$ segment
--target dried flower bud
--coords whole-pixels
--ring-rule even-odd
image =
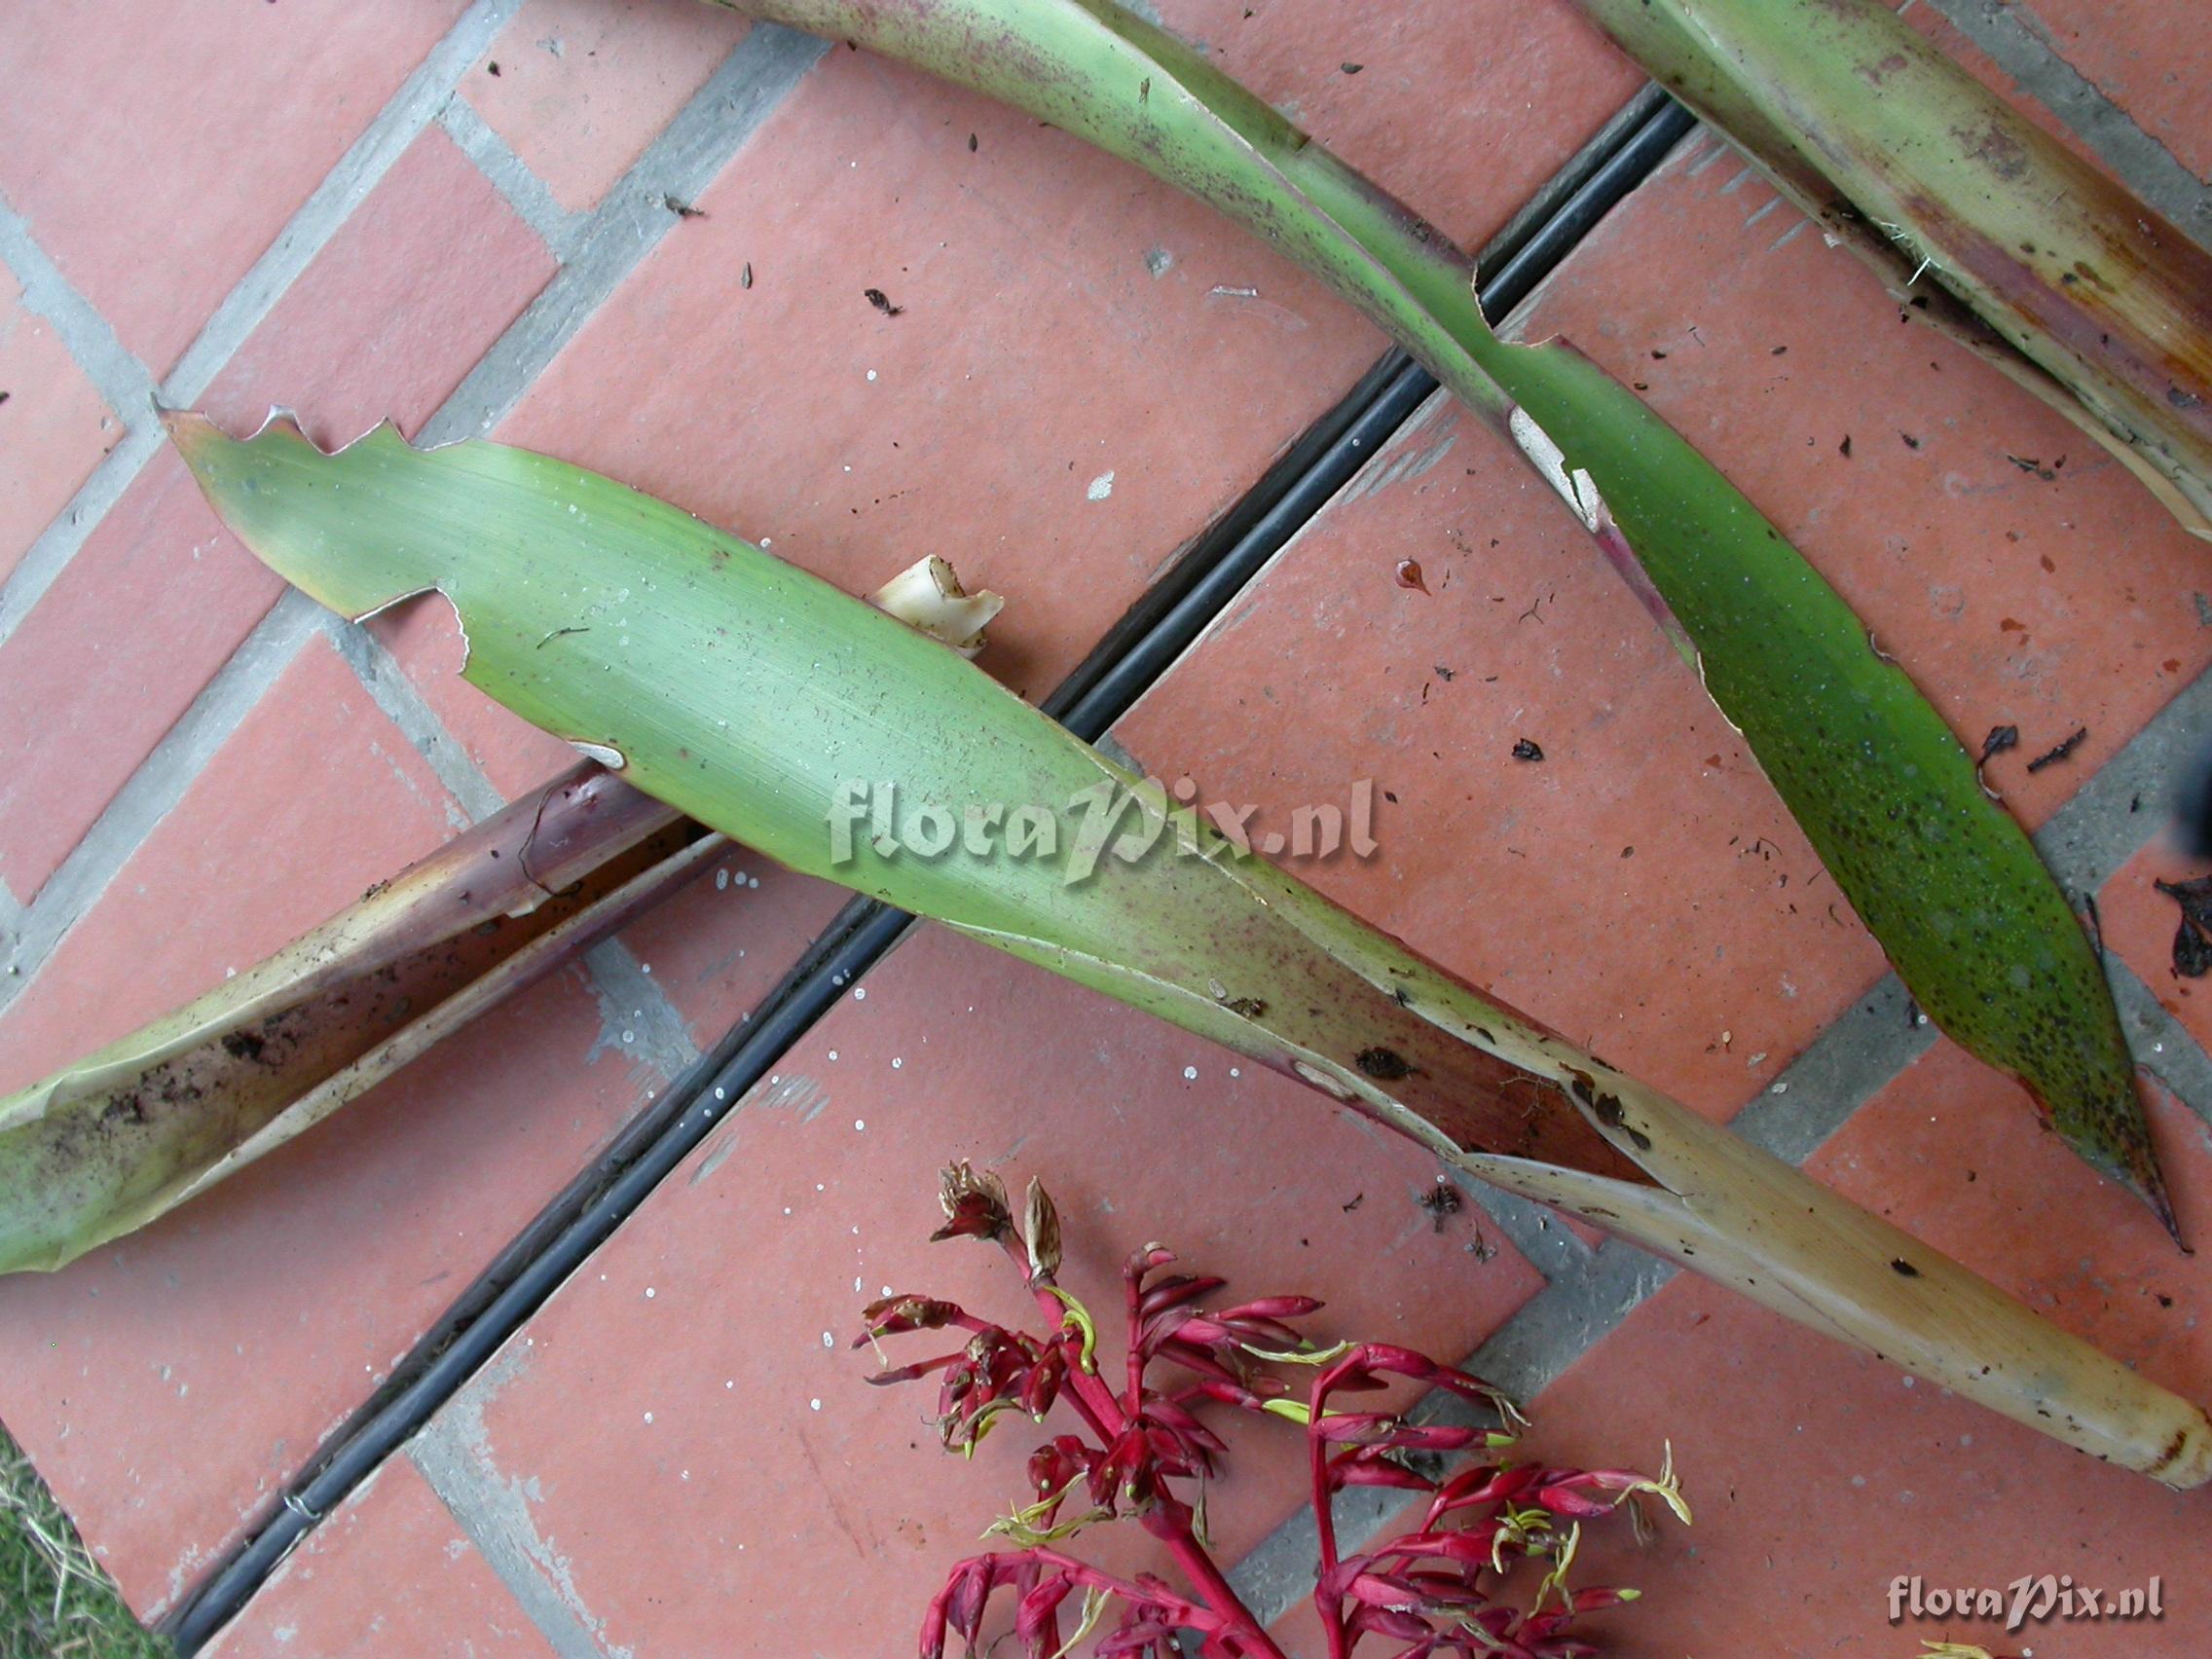
[[[1033,1177],[1026,1190],[1022,1233],[1031,1263],[1030,1280],[1032,1284],[1051,1281],[1056,1274],[1062,1259],[1060,1226],[1055,1206],[1041,1183]]]
[[[940,1202],[947,1224],[931,1235],[933,1242],[962,1236],[997,1241],[1006,1237],[1013,1223],[1003,1183],[991,1171],[977,1171],[965,1161],[942,1171],[940,1182]]]

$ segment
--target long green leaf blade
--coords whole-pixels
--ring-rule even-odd
[[[2138,1193],[2175,1229],[2115,1003],[2090,942],[2018,823],[1982,793],[1970,756],[1905,674],[1877,653],[1849,606],[1736,488],[1654,413],[1564,341],[1531,348],[1503,342],[1481,315],[1468,260],[1445,239],[1165,31],[1104,0],[716,0],[750,15],[875,49],[1008,101],[1147,169],[1226,212],[1317,274],[1398,339],[1460,399],[1514,443],[1561,494],[1677,641],[1695,655],[1715,703],[1738,728],[1827,867],[1928,1014],[1959,1043],[2027,1084],[2064,1138],[2093,1166]]]
[[[388,426],[327,458],[286,422],[240,443],[192,417],[170,426],[211,503],[255,553],[307,591],[352,616],[435,588],[456,606],[470,645],[465,676],[545,728],[604,752],[635,785],[784,862],[921,912],[1281,1070],[1485,1179],[1567,1209],[2066,1442],[2181,1486],[2212,1477],[2212,1425],[2199,1411],[2051,1326],[1970,1272],[1791,1168],[1416,956],[1126,773],[943,647],[815,579],[666,505],[561,462],[481,442],[417,453]],[[970,833],[995,806],[1007,822],[1022,807],[1068,826],[1049,849]],[[866,819],[893,788],[908,802],[880,847]],[[1096,802],[1114,806],[1097,836],[1084,830]],[[924,809],[936,811],[941,833],[921,833]]]

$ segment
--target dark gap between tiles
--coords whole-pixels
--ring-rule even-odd
[[[160,1625],[189,1659],[247,1604],[299,1541],[436,1412],[614,1231],[862,975],[895,945],[914,918],[876,901],[855,898],[773,990],[679,1077],[509,1242],[284,1493],[255,1529]],[[1219,520],[1198,537],[1041,706],[1086,741],[1100,738],[1437,387],[1427,371],[1391,350]],[[1656,88],[1645,88],[1548,182],[1481,253],[1481,296],[1486,315],[1504,316],[1555,269],[1607,210],[1637,187],[1696,123]]]

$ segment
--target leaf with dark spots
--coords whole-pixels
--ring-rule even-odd
[[[1381,1081],[1398,1081],[1410,1075],[1414,1069],[1408,1061],[1394,1050],[1383,1046],[1373,1046],[1361,1051],[1356,1057],[1356,1063],[1363,1074]]]
[[[2177,902],[2182,917],[2172,944],[2172,970],[2182,977],[2198,978],[2212,971],[2212,875],[2174,883],[2155,879],[2154,888]]]

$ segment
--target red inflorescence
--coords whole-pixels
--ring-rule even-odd
[[[1179,1641],[1195,1635],[1206,1659],[1283,1659],[1283,1653],[1234,1590],[1200,1540],[1203,1483],[1218,1474],[1225,1446],[1199,1414],[1216,1405],[1280,1418],[1304,1430],[1321,1561],[1313,1601],[1330,1659],[1346,1659],[1370,1637],[1394,1644],[1395,1659],[1568,1659],[1602,1650],[1571,1627],[1581,1614],[1635,1599],[1635,1591],[1567,1585],[1582,1522],[1602,1519],[1642,1493],[1690,1518],[1669,1460],[1659,1476],[1513,1463],[1506,1455],[1522,1419],[1510,1399],[1476,1377],[1396,1345],[1348,1343],[1319,1349],[1293,1325],[1322,1306],[1310,1296],[1275,1296],[1215,1309],[1201,1306],[1225,1281],[1179,1272],[1169,1250],[1148,1244],[1123,1265],[1126,1371],[1118,1389],[1099,1372],[1096,1323],[1057,1283],[1060,1228],[1051,1198],[1032,1181],[1018,1226],[998,1177],[960,1164],[943,1175],[944,1238],[967,1235],[1000,1243],[1051,1323],[1043,1334],[1009,1331],[939,1299],[894,1295],[869,1306],[856,1346],[915,1330],[958,1329],[970,1335],[963,1348],[872,1377],[887,1383],[942,1372],[937,1423],[947,1448],[970,1450],[1006,1411],[1041,1421],[1056,1403],[1068,1406],[1082,1425],[1040,1446],[1028,1462],[1033,1500],[992,1529],[1014,1546],[958,1563],[928,1608],[919,1644],[923,1659],[941,1659],[952,1635],[977,1654],[993,1600],[1008,1592],[1014,1640],[1026,1659],[1058,1659],[1088,1641],[1099,1659],[1186,1659]],[[1106,1574],[1057,1547],[1087,1526],[1132,1519],[1164,1544],[1186,1583]],[[1347,1555],[1340,1549],[1330,1499],[1348,1486],[1388,1487],[1422,1495],[1412,1530]],[[1430,1391],[1408,1413],[1339,1409],[1336,1396],[1372,1392],[1403,1381]],[[1511,1569],[1531,1558],[1548,1565],[1527,1605],[1501,1599]],[[1302,1401],[1287,1379],[1297,1369],[1312,1377]],[[1461,1454],[1474,1460],[1450,1470],[1444,1460]]]

